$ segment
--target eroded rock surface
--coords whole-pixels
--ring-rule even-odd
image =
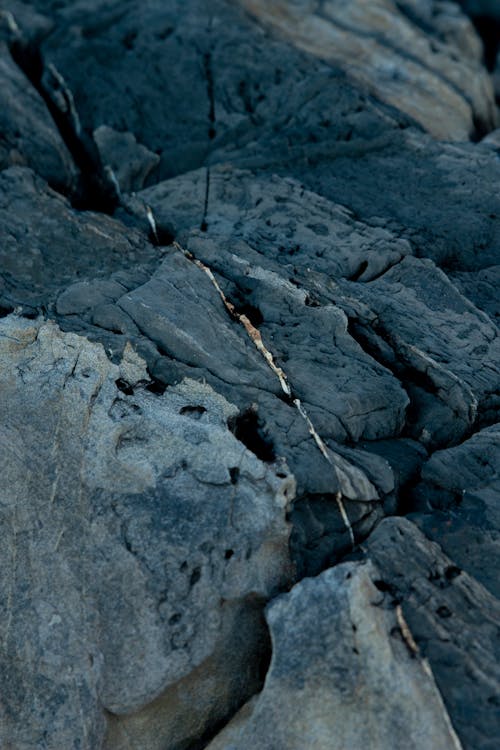
[[[0,612],[0,746],[13,750],[76,748],[95,750],[189,750],[212,748],[399,747],[493,750],[498,734],[498,507],[500,160],[494,93],[497,50],[495,3],[400,0],[367,3],[168,0],[6,0],[0,9],[0,77],[5,100],[0,121],[0,377],[2,468]]]
[[[226,422],[237,411],[207,385],[187,380],[161,397],[136,384],[148,382],[143,362],[128,348],[120,367],[111,363],[102,348],[74,334],[62,334],[54,324],[26,321],[9,315],[1,324],[2,474],[2,571],[2,631],[5,647],[2,659],[2,745],[9,747],[100,747],[105,730],[104,709],[116,715],[138,710],[198,668],[208,704],[212,693],[200,666],[217,651],[221,633],[230,639],[226,617],[235,629],[255,614],[255,599],[265,600],[291,579],[285,511],[293,498],[294,482],[284,466],[267,467],[231,435]],[[222,718],[238,698],[238,684],[222,704],[220,692],[211,699],[218,706],[207,722]],[[186,717],[178,738],[187,741],[200,720]],[[259,656],[258,648],[248,648],[248,669]],[[239,685],[243,693],[256,685],[250,680]],[[219,653],[220,670],[228,669]],[[178,713],[171,718],[174,724],[182,721]]]
[[[495,748],[500,730],[497,701],[499,673],[497,650],[500,624],[500,612],[499,601],[477,582],[458,567],[441,550],[437,544],[429,542],[411,522],[405,519],[385,519],[374,532],[366,546],[368,555],[376,565],[381,576],[378,586],[388,600],[400,604],[412,634],[423,655],[429,662],[453,724],[465,748]]]

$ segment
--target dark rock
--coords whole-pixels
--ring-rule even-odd
[[[160,158],[139,143],[131,133],[120,133],[106,126],[102,125],[93,132],[94,139],[99,150],[101,161],[112,169],[120,191],[125,192],[132,192],[142,189],[149,174],[158,165]]]
[[[378,97],[406,113],[436,137],[445,140],[466,140],[478,126],[482,131],[491,129],[497,119],[491,83],[481,63],[481,45],[472,25],[452,3],[443,3],[438,0],[405,0],[397,2],[376,0],[368,6],[361,0],[354,0],[347,5],[339,0],[328,0],[318,5],[313,2],[290,3],[285,0],[241,0],[241,4],[269,28],[284,36],[297,47],[315,56],[348,70],[350,75]]]
[[[498,600],[442,553],[437,544],[428,541],[409,520],[392,518],[383,520],[372,534],[365,546],[367,553],[377,566],[381,577],[377,587],[384,593],[387,601],[400,603],[406,620],[423,657],[428,660],[452,722],[465,750],[480,748],[492,750],[496,747],[500,728],[497,700],[497,687],[500,678],[498,644],[500,617],[500,605]]]
[[[31,84],[12,58],[6,43],[0,38],[0,85],[2,92],[2,105],[0,113],[0,170],[13,166],[26,166],[31,168],[48,181],[51,186],[67,193],[74,187],[77,171],[67,148],[50,116],[43,99]],[[5,19],[0,14],[0,28]]]
[[[496,421],[500,404],[497,390],[500,371],[500,340],[497,329],[491,319],[460,294],[443,273],[430,261],[407,257],[377,280],[365,285],[342,282],[339,286],[345,293],[344,305],[351,306],[353,318],[357,320],[356,330],[372,353],[401,374],[402,379],[407,381],[412,404],[409,420],[409,434],[424,444],[435,447],[461,441],[476,423]]]
[[[423,467],[421,481],[414,490],[413,501],[422,511],[410,517],[432,539],[440,544],[446,554],[499,598],[498,567],[500,563],[500,493],[499,471],[500,461],[500,428],[496,425],[481,431],[457,447],[436,452]]]
[[[106,216],[79,212],[71,208],[67,200],[48,188],[45,182],[27,169],[17,167],[3,171],[0,176],[0,305],[7,308],[25,305],[37,309],[44,308],[54,301],[58,291],[78,279],[79,283],[97,277],[104,280],[98,283],[100,289],[109,282],[104,281],[112,272],[135,267],[136,278],[141,279],[141,268],[153,268],[158,262],[158,252],[136,231]],[[84,301],[90,287],[80,287],[72,304],[67,293],[60,303],[62,314],[73,314],[92,307],[103,296],[90,296]]]
[[[148,148],[161,156],[158,178],[175,175],[203,165],[209,156],[219,162],[237,157],[258,158],[265,167],[278,154],[285,155],[291,146],[301,151],[313,141],[327,137],[330,144],[356,135],[371,139],[386,129],[388,123],[409,122],[407,118],[382,105],[377,105],[347,82],[339,69],[320,62],[267,35],[236,5],[222,0],[161,3],[151,0],[138,6],[131,1],[116,3],[65,3],[56,13],[57,30],[43,42],[43,56],[61,71],[73,93],[84,127],[92,131],[101,125],[132,133]]]

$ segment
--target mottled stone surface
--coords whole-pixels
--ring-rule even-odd
[[[245,597],[252,613],[256,596],[264,601],[288,581],[292,573],[287,546],[289,529],[285,521],[286,508],[293,497],[294,483],[284,466],[267,467],[233,437],[226,422],[237,410],[205,385],[187,380],[161,397],[136,384],[148,383],[144,364],[129,347],[120,366],[111,364],[102,348],[74,334],[62,334],[54,324],[26,321],[9,315],[1,323],[2,475],[2,633],[7,647],[1,665],[3,683],[1,741],[6,747],[99,748],[105,730],[104,709],[117,715],[138,710],[184,678],[216,652],[221,634],[239,625],[230,602],[238,603],[240,619],[245,620]],[[219,706],[219,720],[237,700],[238,690]],[[247,663],[250,668],[258,648],[248,648]],[[186,719],[182,739],[189,738],[190,722]],[[238,688],[244,695],[252,681]]]

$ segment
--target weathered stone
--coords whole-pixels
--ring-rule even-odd
[[[207,691],[204,726],[221,719],[256,686],[232,676],[234,691],[222,698],[218,685],[233,669],[221,656],[224,642],[236,637],[230,630],[256,619],[256,600],[265,601],[291,579],[285,512],[295,489],[285,465],[265,465],[232,436],[226,422],[237,410],[208,386],[188,380],[158,397],[144,388],[148,377],[143,362],[128,346],[120,366],[110,363],[102,347],[73,334],[62,334],[54,324],[8,317],[1,320],[2,495],[1,626],[6,646],[1,661],[3,691],[0,745],[7,747],[88,748],[100,747],[105,733],[104,709],[116,715],[139,710],[169,689],[176,695],[178,682],[190,675],[191,690]],[[200,720],[185,715],[176,735],[186,740],[197,733]],[[248,646],[249,665],[263,656],[258,632]],[[200,668],[200,685],[194,671],[215,654],[215,673]],[[245,667],[243,653],[237,669]]]
[[[499,733],[498,690],[500,675],[498,646],[500,625],[500,601],[447,558],[436,544],[427,540],[410,521],[400,518],[391,518],[383,521],[372,534],[365,546],[368,555],[375,562],[380,574],[378,588],[385,593],[386,601],[399,603],[415,640],[421,650],[422,656],[428,659],[451,719],[465,750],[480,748],[495,750]]]
[[[121,192],[130,192],[142,189],[149,174],[158,164],[160,160],[159,156],[153,153],[137,141],[131,133],[121,133],[103,125],[94,131],[94,139],[99,150],[100,156],[104,165],[111,167]]]
[[[158,253],[140,233],[107,216],[73,210],[67,200],[49,188],[45,182],[29,169],[14,167],[0,173],[0,306],[9,309],[19,306],[44,310],[55,299],[58,291],[78,279],[79,283],[97,277],[102,279],[121,269],[136,268],[135,277],[140,282],[142,268],[153,268],[159,262]],[[60,302],[62,314],[76,313],[95,304],[95,297],[82,302],[82,291],[90,289],[80,286],[78,300],[71,304],[67,294]]]
[[[348,70],[350,75],[380,98],[406,113],[436,137],[445,140],[467,140],[479,122],[483,129],[491,129],[497,119],[491,82],[481,64],[481,44],[471,24],[452,3],[380,0],[367,5],[361,0],[356,0],[347,5],[339,0],[292,2],[285,0],[240,0],[241,4],[266,26],[283,35],[297,47],[313,55]]]
[[[460,294],[443,273],[430,261],[407,257],[377,280],[365,285],[342,282],[338,284],[345,294],[343,303],[356,321],[356,330],[369,350],[406,380],[413,407],[410,413],[411,434],[425,445],[436,446],[457,442],[479,421],[491,422],[496,419],[500,405],[497,389],[500,372],[500,341],[497,328],[490,318]]]
[[[219,163],[235,157],[258,158],[265,167],[278,153],[282,158],[291,146],[302,150],[314,139],[322,140],[326,135],[330,143],[356,136],[374,139],[391,123],[396,129],[400,122],[408,123],[408,118],[381,104],[370,101],[365,94],[356,90],[339,70],[313,58],[276,39],[272,39],[235,4],[227,1],[175,0],[165,3],[149,0],[140,6],[130,0],[116,4],[96,2],[66,3],[55,14],[57,29],[42,45],[43,56],[61,70],[73,92],[83,125],[92,131],[101,125],[132,133],[148,148],[161,156],[158,179],[179,174],[203,165],[210,155]]]
[[[369,747],[374,750],[401,747],[426,750],[431,747],[455,750],[460,747],[450,723],[432,676],[403,642],[394,610],[381,606],[382,595],[374,583],[379,575],[372,564],[348,563],[327,571],[317,578],[303,580],[288,594],[277,598],[268,609],[267,614],[273,645],[273,657],[263,690],[208,746],[209,750],[245,750],[249,748],[284,750],[311,748],[329,750]]]
[[[421,480],[413,492],[413,506],[419,508],[420,512],[411,516],[428,537],[439,543],[446,554],[500,599],[498,569],[500,562],[500,484],[498,474],[500,463],[500,425],[494,425],[479,432],[458,446],[435,452],[424,465],[421,474]]]

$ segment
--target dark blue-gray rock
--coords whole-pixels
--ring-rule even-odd
[[[500,602],[442,552],[438,545],[430,541],[408,520],[401,518],[391,518],[383,520],[372,534],[365,546],[367,554],[377,567],[380,577],[376,585],[383,595],[385,604],[399,604],[422,656],[428,660],[454,727],[465,750],[495,750],[500,730],[500,716],[498,711],[500,610]]]
[[[476,129],[489,130],[496,121],[496,111],[492,84],[482,64],[482,52],[480,40],[471,23],[453,4],[434,0],[393,2],[386,0],[376,0],[368,5],[362,0],[355,0],[347,5],[340,0],[326,0],[320,4],[313,2],[288,2],[284,0],[240,0],[241,4],[266,27],[285,37],[293,45],[325,61],[349,71],[349,75],[379,98],[403,111],[436,137],[443,140],[467,140]]]
[[[500,598],[500,588],[498,580],[498,569],[500,562],[500,429],[498,424],[480,431],[456,447],[435,452],[423,467],[420,480],[413,493],[413,507],[421,509],[412,518],[428,537],[439,543],[443,549],[456,563],[479,581],[496,596]]]
[[[77,170],[70,154],[47,109],[41,96],[14,61],[4,38],[3,30],[5,25],[14,23],[12,16],[0,10],[0,87],[2,91],[2,106],[0,110],[0,171],[12,166],[25,166],[33,169],[54,187],[66,193],[70,192],[76,182]]]
[[[75,281],[79,283],[97,278],[102,280],[100,290],[112,272],[122,270],[134,270],[136,280],[141,278],[141,268],[153,268],[159,261],[159,254],[140,233],[105,215],[88,212],[83,213],[72,208],[67,199],[49,188],[44,180],[27,168],[13,167],[0,173],[0,306],[8,310],[23,306],[33,311],[45,309],[55,300],[57,293]],[[76,309],[61,301],[61,309],[64,314],[70,315],[92,307],[109,297],[103,292],[100,298],[80,294]],[[121,286],[122,293],[128,286]]]

